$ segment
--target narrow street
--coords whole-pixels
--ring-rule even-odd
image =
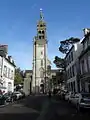
[[[19,119],[23,120],[27,119],[36,120],[58,120],[62,119],[60,120],[67,119],[72,119],[74,120],[79,119],[81,118],[82,120],[85,119],[89,119],[90,117],[89,113],[87,112],[82,113],[78,113],[75,107],[74,107],[70,104],[69,104],[65,101],[60,100],[56,101],[53,97],[50,101],[47,96],[29,96],[28,98],[21,101],[22,102],[18,101],[17,103],[9,105],[5,107],[0,108],[0,119],[3,120],[13,120],[11,119],[15,120]]]

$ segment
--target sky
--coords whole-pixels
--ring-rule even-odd
[[[60,53],[58,49],[60,44],[60,40],[64,40],[70,37],[75,37],[82,38],[83,36],[83,28],[89,28],[90,26],[90,0],[0,0],[0,44],[7,44],[8,46],[8,54],[12,56],[17,66],[24,70],[27,69],[32,69],[33,46],[33,38],[37,33],[36,28],[36,24],[39,19],[40,13],[40,8],[44,9],[43,10],[44,18],[47,24],[47,29],[48,49],[48,57],[50,61],[51,59],[52,64],[52,68],[55,68],[55,65],[53,63],[54,58],[56,55],[60,57],[63,57],[63,54]]]

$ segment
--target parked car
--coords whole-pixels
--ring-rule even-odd
[[[4,105],[6,102],[6,97],[5,99],[4,95],[0,94],[0,105]]]
[[[7,92],[9,93],[5,93],[4,96],[6,98],[6,102],[11,102],[15,101],[17,97],[16,94],[15,94],[11,92]]]
[[[65,99],[66,100],[69,102],[71,102],[74,97],[75,94],[72,92],[68,92],[67,94],[66,92]]]
[[[77,93],[79,94],[75,94],[75,96],[72,100],[72,102],[75,106],[76,104],[77,109],[80,110],[83,108],[89,109],[88,108],[90,109],[90,93]]]
[[[6,87],[0,86],[0,94],[4,95],[5,94],[7,90]]]
[[[21,92],[17,91],[13,93],[17,96],[16,99],[18,100],[22,98],[22,96]]]
[[[60,94],[61,98],[61,99],[65,100],[66,91],[64,91],[62,90]]]
[[[25,94],[22,90],[18,91],[22,94],[21,98],[25,98]]]

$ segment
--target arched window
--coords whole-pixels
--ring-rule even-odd
[[[41,39],[41,36],[39,36],[39,39]]]
[[[42,39],[44,39],[44,36],[42,36]]]
[[[41,31],[38,31],[39,34],[41,34]]]
[[[42,34],[44,34],[44,31],[42,31]]]
[[[43,66],[43,60],[41,60],[41,66]]]
[[[43,78],[44,76],[44,72],[43,68],[40,68],[40,77]]]
[[[41,51],[41,55],[43,55],[43,51]]]
[[[40,27],[44,26],[42,25],[41,23]]]

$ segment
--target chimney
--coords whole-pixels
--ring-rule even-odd
[[[85,28],[83,29],[84,33],[84,37],[85,36],[90,32],[90,28]]]
[[[8,56],[9,61],[12,63],[13,59],[12,61],[12,56]]]

